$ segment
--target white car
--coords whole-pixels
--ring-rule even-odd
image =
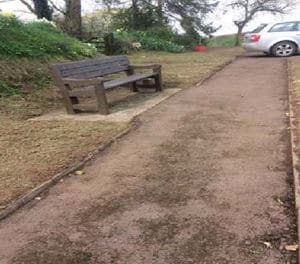
[[[263,24],[259,27],[250,33],[245,34],[244,39],[242,46],[249,51],[259,51],[279,57],[286,57],[294,55],[300,52],[300,21],[294,21],[290,22],[286,22],[271,24]]]

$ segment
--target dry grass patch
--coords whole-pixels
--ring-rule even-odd
[[[295,131],[296,139],[296,150],[295,150],[299,157],[300,159],[300,56],[295,56],[288,59],[289,66],[289,70],[291,85],[291,91],[290,89],[291,97],[291,102],[293,111],[295,115],[293,118],[294,118],[294,124],[293,124],[296,128],[296,133]],[[297,164],[297,166],[300,166],[300,164]]]
[[[100,144],[105,142],[126,128],[128,124],[120,123],[65,121],[28,121],[29,118],[62,106],[56,89],[47,77],[47,68],[42,62],[22,60],[18,61],[0,61],[0,68],[4,70],[0,75],[0,80],[9,81],[20,86],[22,93],[13,96],[0,98],[0,206],[4,206],[10,202],[51,177],[62,169],[68,166],[73,162],[81,159],[96,148]],[[142,52],[129,56],[134,63],[145,63],[154,62],[163,64],[163,74],[165,86],[169,88],[187,88],[203,80],[206,76],[234,58],[241,51],[233,49],[219,49],[204,53],[198,53],[192,52],[180,54],[173,54],[161,52]],[[46,86],[42,82],[49,80]]]
[[[229,49],[211,49],[210,51],[203,53],[189,52],[185,53],[173,54],[162,52],[146,52],[138,53],[130,57],[131,61],[135,63],[159,63],[163,65],[163,76],[165,88],[188,88],[196,84],[205,78],[214,71],[231,61],[235,56],[241,54],[242,50],[238,48],[233,48]]]
[[[75,161],[80,160],[102,143],[107,141],[128,126],[125,124],[121,124],[97,122],[86,122],[56,121],[39,122],[33,121],[11,121],[0,119],[0,129],[1,133],[0,142],[0,205],[4,205],[46,180],[65,167]]]

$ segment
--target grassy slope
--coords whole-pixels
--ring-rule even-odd
[[[122,124],[98,122],[84,122],[56,121],[48,122],[44,121],[36,122],[26,121],[27,118],[61,107],[61,102],[49,76],[47,66],[49,58],[38,59],[16,58],[3,58],[0,62],[0,80],[17,86],[21,90],[12,96],[0,98],[0,188],[0,206],[8,203],[34,187],[73,162],[81,158],[107,140],[125,128],[127,124]],[[149,62],[159,62],[163,64],[164,70],[164,79],[167,88],[185,88],[193,85],[223,64],[233,58],[236,52],[235,50],[214,50],[203,54],[195,53],[175,54],[151,52],[143,52],[132,55],[131,60],[138,63]]]

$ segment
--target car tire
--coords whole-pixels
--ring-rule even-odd
[[[287,41],[283,41],[274,45],[272,49],[272,54],[277,57],[289,57],[295,55],[295,54],[297,51],[297,47],[293,42]]]

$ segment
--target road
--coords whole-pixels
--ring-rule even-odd
[[[286,63],[284,59],[253,56],[240,58],[200,86],[187,89],[140,116],[138,128],[111,147],[85,168],[85,175],[69,177],[53,188],[38,201],[32,202],[12,216],[0,223],[0,263],[61,264],[91,263],[108,264],[249,264],[256,263],[267,264],[296,263],[296,256],[283,250],[283,245],[295,243],[295,217],[293,213],[293,197],[289,137],[286,113],[288,109]]]

